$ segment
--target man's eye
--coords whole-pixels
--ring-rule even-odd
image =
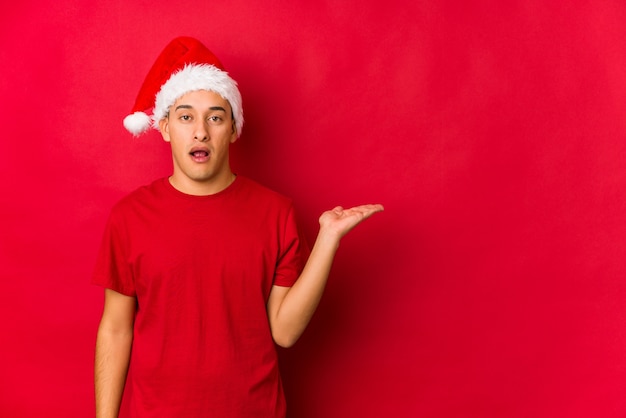
[[[181,114],[180,119],[184,121],[188,121],[192,119],[191,118],[189,115],[182,115]]]
[[[207,119],[211,122],[216,123],[221,121],[222,120],[221,117],[217,116],[211,116]]]

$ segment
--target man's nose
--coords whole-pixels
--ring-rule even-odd
[[[208,140],[209,138],[209,133],[208,129],[206,125],[203,121],[199,121],[195,126],[194,136],[194,140],[200,142],[204,142]]]

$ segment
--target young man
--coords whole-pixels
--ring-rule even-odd
[[[239,91],[214,55],[194,38],[175,38],[158,58],[142,86],[132,115],[125,119],[125,126],[136,135],[153,126],[159,130],[172,149],[173,174],[131,193],[113,208],[108,222],[93,281],[105,288],[105,304],[97,336],[95,366],[96,416],[117,417],[127,376],[131,385],[131,415],[135,417],[285,417],[285,405],[274,344],[290,347],[305,329],[320,300],[340,239],[360,222],[383,208],[379,205],[366,205],[348,209],[337,207],[321,215],[318,237],[310,253],[299,234],[290,200],[230,171],[229,147],[240,135],[244,120]],[[143,111],[152,108],[151,119]]]

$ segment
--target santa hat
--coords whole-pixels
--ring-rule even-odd
[[[215,92],[228,101],[231,107],[238,137],[241,133],[243,121],[242,99],[236,83],[227,73],[215,55],[196,39],[189,37],[178,37],[168,44],[156,60],[145,79],[137,97],[131,113],[124,120],[124,126],[128,131],[137,136],[152,127],[158,130],[159,121],[167,115],[169,108],[179,98],[190,91],[205,90]],[[150,109],[153,114],[149,116]]]

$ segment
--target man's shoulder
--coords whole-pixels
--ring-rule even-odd
[[[250,195],[255,199],[261,199],[266,200],[269,202],[274,202],[285,205],[291,205],[292,199],[281,193],[256,181],[244,176],[237,176],[241,186],[241,190]]]
[[[165,189],[164,182],[167,179],[161,178],[147,184],[143,185],[136,188],[123,197],[114,205],[113,209],[118,211],[127,209],[137,205],[141,205],[147,202],[158,201],[162,200]]]

